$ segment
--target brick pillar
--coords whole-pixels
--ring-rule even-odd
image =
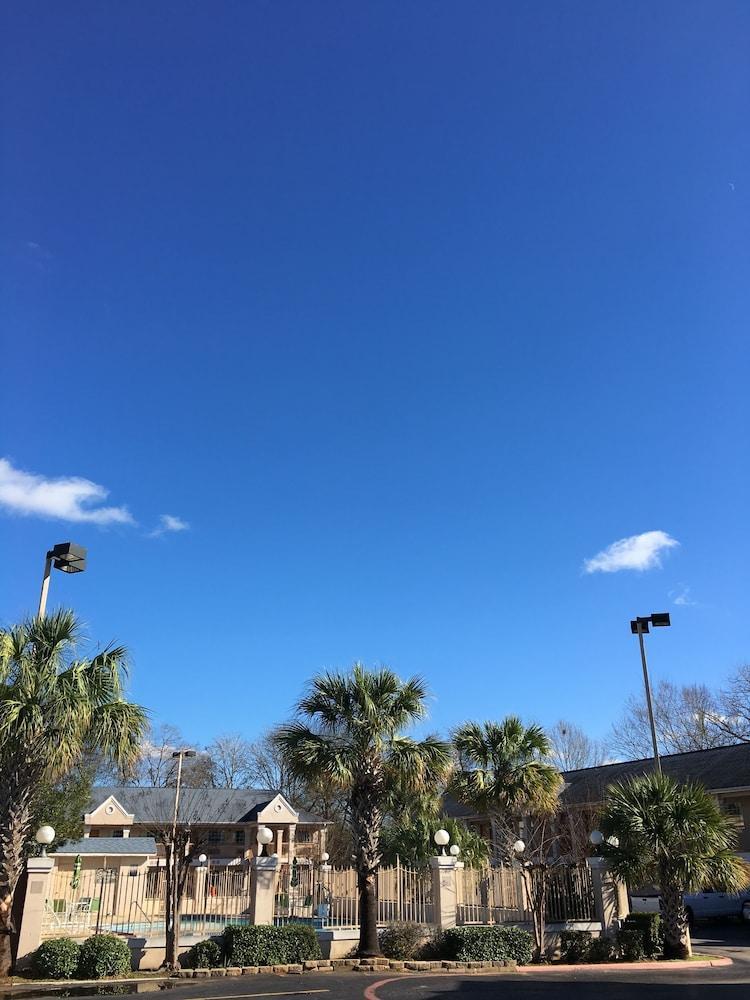
[[[454,857],[442,856],[436,856],[429,859],[432,876],[432,893],[433,923],[442,929],[456,927],[457,900],[457,890],[456,863]]]
[[[263,924],[272,925],[274,920],[274,902],[278,864],[278,857],[256,857],[251,860],[251,873],[250,911],[251,923],[258,925]]]
[[[592,877],[592,883],[596,918],[601,924],[603,935],[610,935],[614,933],[619,925],[619,921],[628,915],[629,909],[626,888],[624,884],[615,880],[606,863],[606,859],[599,857],[590,857],[588,863]]]
[[[41,943],[42,926],[46,900],[48,899],[55,864],[53,857],[34,857],[27,860],[27,871],[28,877],[19,934],[16,964],[16,969],[22,969],[28,966],[31,955]]]

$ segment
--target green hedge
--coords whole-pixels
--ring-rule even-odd
[[[645,958],[653,959],[661,956],[663,952],[663,931],[660,913],[631,913],[624,920],[622,925],[623,929],[638,930],[642,933]]]
[[[80,955],[80,944],[71,938],[63,937],[44,941],[31,956],[31,968],[35,977],[42,979],[65,979],[70,978],[75,974],[78,967]]]
[[[265,925],[259,926],[249,926],[227,925],[224,934],[224,951],[228,966],[246,966],[300,963],[306,960],[320,959],[322,955],[314,928],[308,924],[291,923],[278,927]]]
[[[188,951],[186,956],[185,963],[188,968],[215,968],[220,967],[223,963],[223,950],[220,943],[212,939],[208,939],[194,944]]]
[[[459,961],[515,961],[523,966],[531,962],[533,947],[533,939],[529,932],[516,927],[506,926],[491,926],[489,927],[463,927],[447,929],[443,935],[442,941],[444,957],[448,960]]]
[[[112,935],[103,934],[90,937],[81,945],[77,976],[82,979],[94,979],[125,974],[131,971],[131,962],[130,949],[127,942],[122,938]]]
[[[646,957],[643,932],[638,928],[630,928],[623,926],[618,929],[616,939],[621,958],[625,961],[643,961]]]
[[[425,934],[424,927],[418,924],[406,922],[392,922],[379,932],[379,942],[381,951],[384,957],[391,959],[404,960],[410,960],[415,958],[421,950]]]
[[[576,964],[588,962],[591,948],[592,936],[589,931],[579,931],[563,930],[560,935],[560,960],[565,964]]]

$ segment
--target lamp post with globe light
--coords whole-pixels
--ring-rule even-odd
[[[450,833],[444,829],[440,829],[435,832],[433,839],[435,843],[440,849],[441,856],[446,856],[446,848],[450,841]]]
[[[265,826],[259,827],[256,835],[256,839],[261,849],[259,855],[261,857],[268,857],[268,846],[273,839],[273,833],[271,829]]]
[[[47,857],[47,847],[52,844],[55,838],[55,831],[53,827],[49,825],[43,825],[36,831],[35,838],[36,842],[41,846],[41,857]]]

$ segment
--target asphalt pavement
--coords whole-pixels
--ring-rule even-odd
[[[727,955],[734,960],[732,966],[694,969],[672,969],[667,965],[651,970],[602,970],[594,966],[577,969],[573,972],[528,971],[495,975],[361,973],[306,973],[300,976],[259,976],[175,982],[162,989],[154,982],[144,984],[137,993],[158,991],[168,1000],[268,1000],[275,998],[308,997],[314,1000],[455,1000],[585,1000],[750,1000],[750,924],[727,923],[698,926],[694,939],[694,951],[707,955]],[[114,995],[104,987],[98,995]],[[67,996],[80,995],[73,987]]]

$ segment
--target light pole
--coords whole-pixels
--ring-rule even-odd
[[[196,756],[196,751],[191,749],[183,749],[172,752],[172,758],[178,760],[176,781],[171,843],[171,895],[170,918],[168,929],[173,932],[174,946],[174,957],[166,956],[167,960],[170,964],[176,963],[179,949],[179,930],[178,899],[177,833],[178,814],[183,762],[184,758],[192,758]]]
[[[72,574],[84,571],[86,567],[87,549],[70,542],[57,544],[47,552],[45,559],[45,565],[40,595],[38,617],[44,617],[45,613],[51,573],[53,567],[63,572]]]
[[[671,625],[669,613],[654,613],[650,616],[644,617],[638,617],[630,622],[631,632],[638,635],[648,713],[651,733],[655,767],[657,773],[661,773],[661,766],[655,724],[651,691],[643,636],[649,632],[649,623],[655,627],[667,627]]]

